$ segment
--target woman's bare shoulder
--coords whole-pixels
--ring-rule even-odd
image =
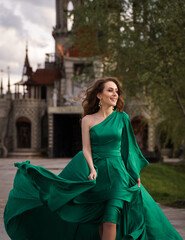
[[[93,122],[94,122],[96,117],[96,113],[92,113],[94,114],[85,115],[82,119],[82,123],[85,125],[89,125],[87,126],[91,127]]]
[[[90,126],[93,119],[93,115],[92,117],[93,114],[89,114],[91,115],[87,115],[82,118],[82,123],[86,125]]]
[[[89,114],[84,116],[82,119],[82,120],[87,121],[95,118],[97,114],[98,113],[92,113],[94,114]]]

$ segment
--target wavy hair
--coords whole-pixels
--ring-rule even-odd
[[[119,111],[123,111],[124,105],[123,95],[123,91],[120,83],[117,78],[113,77],[104,77],[97,80],[93,83],[93,85],[88,88],[87,89],[85,93],[85,97],[83,101],[82,100],[83,111],[84,109],[82,116],[83,117],[89,114],[92,114],[98,112],[99,108],[98,103],[99,105],[99,100],[97,96],[98,93],[102,93],[104,86],[105,83],[110,81],[114,82],[117,86],[118,90],[118,100],[116,105],[114,108],[114,110]]]

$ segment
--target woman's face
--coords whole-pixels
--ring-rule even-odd
[[[116,106],[118,98],[118,88],[117,86],[114,82],[110,81],[109,81],[105,83],[104,86],[102,93],[98,93],[97,97],[102,100],[101,101],[102,105],[112,106]]]

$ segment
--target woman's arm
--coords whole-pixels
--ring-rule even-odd
[[[90,121],[89,116],[85,116],[82,120],[82,149],[84,156],[85,157],[89,167],[90,171],[90,175],[88,176],[89,180],[97,179],[96,178],[97,174],[93,164],[93,161],[91,152],[90,135],[89,131],[90,127]]]
[[[138,185],[138,187],[140,187],[141,181],[139,177],[136,181],[136,182]]]

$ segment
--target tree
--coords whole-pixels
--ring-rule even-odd
[[[143,98],[150,98],[153,109],[158,111],[158,117],[164,120],[167,133],[167,140],[171,139],[176,148],[180,144],[181,140],[185,138],[185,83],[184,79],[185,73],[184,62],[185,64],[185,4],[184,0],[171,1],[159,0],[143,0],[139,1],[135,0],[82,0],[79,8],[74,10],[75,18],[74,32],[78,33],[83,29],[86,33],[86,37],[80,37],[76,34],[75,40],[80,48],[88,52],[90,49],[81,47],[89,41],[88,36],[92,39],[93,32],[93,43],[97,45],[93,52],[91,47],[91,56],[98,55],[102,56],[104,67],[104,75],[117,76],[122,83],[126,91],[128,98],[139,94]],[[145,95],[143,95],[143,89],[145,89]],[[90,29],[91,35],[87,34]]]

